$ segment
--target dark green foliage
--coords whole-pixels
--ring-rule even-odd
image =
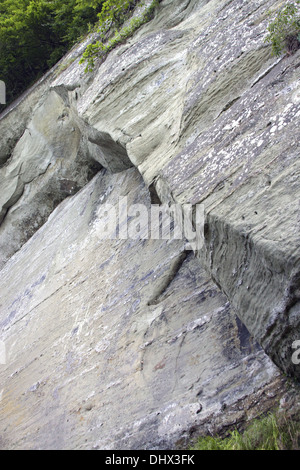
[[[268,26],[268,34],[265,41],[271,44],[273,53],[275,56],[279,56],[284,53],[286,53],[290,55],[296,52],[300,46],[300,0],[296,0],[295,2],[288,2],[275,16]]]
[[[6,91],[7,105],[15,99],[49,69],[60,60],[76,41],[89,31],[90,31],[96,22],[101,40],[87,48],[81,62],[87,61],[87,71],[93,67],[95,59],[102,53],[106,53],[123,40],[130,36],[139,26],[149,20],[159,0],[153,0],[151,4],[141,16],[134,18],[126,28],[119,29],[125,20],[129,18],[133,9],[140,1],[136,0],[5,0],[0,0],[0,79],[6,83]],[[104,43],[108,32],[111,37]],[[6,106],[0,105],[0,113]]]
[[[93,25],[98,19],[97,14],[101,11],[103,0],[0,0],[0,79],[6,83],[7,97],[7,103],[11,102],[60,59],[78,39],[82,35],[88,31],[89,25]]]
[[[130,37],[140,26],[150,20],[156,7],[159,5],[159,0],[152,0],[151,4],[140,15],[133,18],[128,22],[128,25],[124,26],[124,22],[129,19],[132,11],[137,4],[142,2],[135,0],[107,0],[103,3],[102,12],[98,15],[99,19],[97,26],[98,31],[100,34],[100,40],[88,46],[85,51],[81,60],[81,63],[86,63],[86,72],[93,70],[96,58],[103,57],[118,44]],[[107,37],[107,32],[115,33],[108,38]]]

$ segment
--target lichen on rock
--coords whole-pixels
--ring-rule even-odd
[[[218,432],[267,411],[288,395],[286,374],[299,382],[300,365],[293,361],[295,344],[300,338],[299,101],[299,50],[294,55],[275,58],[265,42],[267,12],[277,1],[162,0],[152,21],[142,26],[128,41],[118,46],[87,76],[79,63],[82,44],[65,58],[69,65],[32,90],[1,119],[0,218],[1,271],[0,338],[7,346],[7,364],[1,367],[1,448],[74,449],[163,449],[185,446],[194,435]],[[121,198],[127,198],[128,204],[160,204],[163,210],[172,204],[204,207],[204,243],[200,250],[186,252],[186,240],[99,239],[99,225],[107,204],[117,209]],[[293,392],[298,397],[298,384]]]

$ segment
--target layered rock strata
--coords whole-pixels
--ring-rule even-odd
[[[217,431],[261,413],[276,404],[285,392],[283,372],[299,380],[300,366],[292,360],[295,342],[300,340],[299,171],[300,53],[278,59],[271,56],[270,48],[264,43],[269,9],[281,5],[276,1],[162,0],[154,18],[125,43],[118,47],[87,77],[78,62],[82,45],[64,59],[69,66],[58,76],[57,69],[1,119],[0,218],[1,341],[6,345],[6,365],[1,365],[1,446],[5,448],[166,448],[185,443],[194,434]],[[151,203],[201,206],[204,211],[203,246],[193,252],[186,250],[186,240],[168,240],[101,238],[101,224],[106,204],[116,208],[124,196],[132,204],[144,204],[150,211]]]

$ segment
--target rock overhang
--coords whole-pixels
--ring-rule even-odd
[[[205,243],[192,264],[198,263],[200,272],[204,268],[214,282],[226,296],[235,312],[278,367],[287,374],[299,378],[299,365],[293,363],[293,345],[300,338],[299,289],[299,222],[300,185],[299,180],[299,52],[289,58],[275,59],[262,41],[267,21],[266,10],[277,2],[258,0],[250,3],[245,1],[221,2],[163,2],[157,16],[126,44],[113,51],[94,73],[90,81],[82,78],[82,72],[77,63],[53,80],[50,95],[39,103],[54,99],[60,101],[62,109],[57,121],[62,128],[70,118],[78,136],[76,145],[85,145],[79,153],[85,157],[77,162],[84,172],[90,164],[96,173],[104,166],[117,185],[122,189],[122,174],[133,172],[132,165],[138,169],[155,202],[203,204],[205,211]],[[78,184],[78,168],[71,164],[69,175],[64,168],[61,176],[55,176],[64,197],[73,195],[67,191],[74,186],[76,192],[90,180],[92,173]],[[13,183],[18,204],[10,194],[11,212],[19,217],[29,200],[14,178]],[[169,401],[167,416],[178,425],[182,415]],[[164,299],[154,293],[146,310],[158,306]],[[37,204],[44,212],[43,224],[52,211],[41,201]],[[37,194],[46,179],[37,180],[32,187]],[[167,362],[162,358],[157,363],[157,374],[166,367]],[[275,377],[273,369],[267,366],[268,378],[261,386]],[[139,419],[133,426],[132,435],[144,425]],[[13,160],[5,163],[14,177]],[[36,116],[44,116],[40,103],[36,108]],[[68,355],[68,371],[76,359]],[[10,225],[9,238],[14,238],[16,232]],[[158,417],[150,418],[155,430]],[[65,140],[67,157],[71,147]],[[54,129],[54,142],[60,137]],[[47,161],[41,158],[41,163],[47,167]],[[27,217],[28,223],[32,226],[32,218]],[[180,21],[175,16],[180,9]],[[68,140],[72,134],[68,126]],[[152,341],[149,335],[145,344]],[[57,112],[57,104],[51,111]],[[12,311],[7,318],[13,319]],[[117,245],[116,259],[120,249]]]

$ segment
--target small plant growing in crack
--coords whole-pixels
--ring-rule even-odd
[[[273,55],[279,57],[281,54],[286,53],[290,55],[294,54],[300,47],[300,0],[296,0],[295,2],[290,2],[277,12],[275,16],[269,24],[267,29],[268,33],[265,42],[271,44]]]

